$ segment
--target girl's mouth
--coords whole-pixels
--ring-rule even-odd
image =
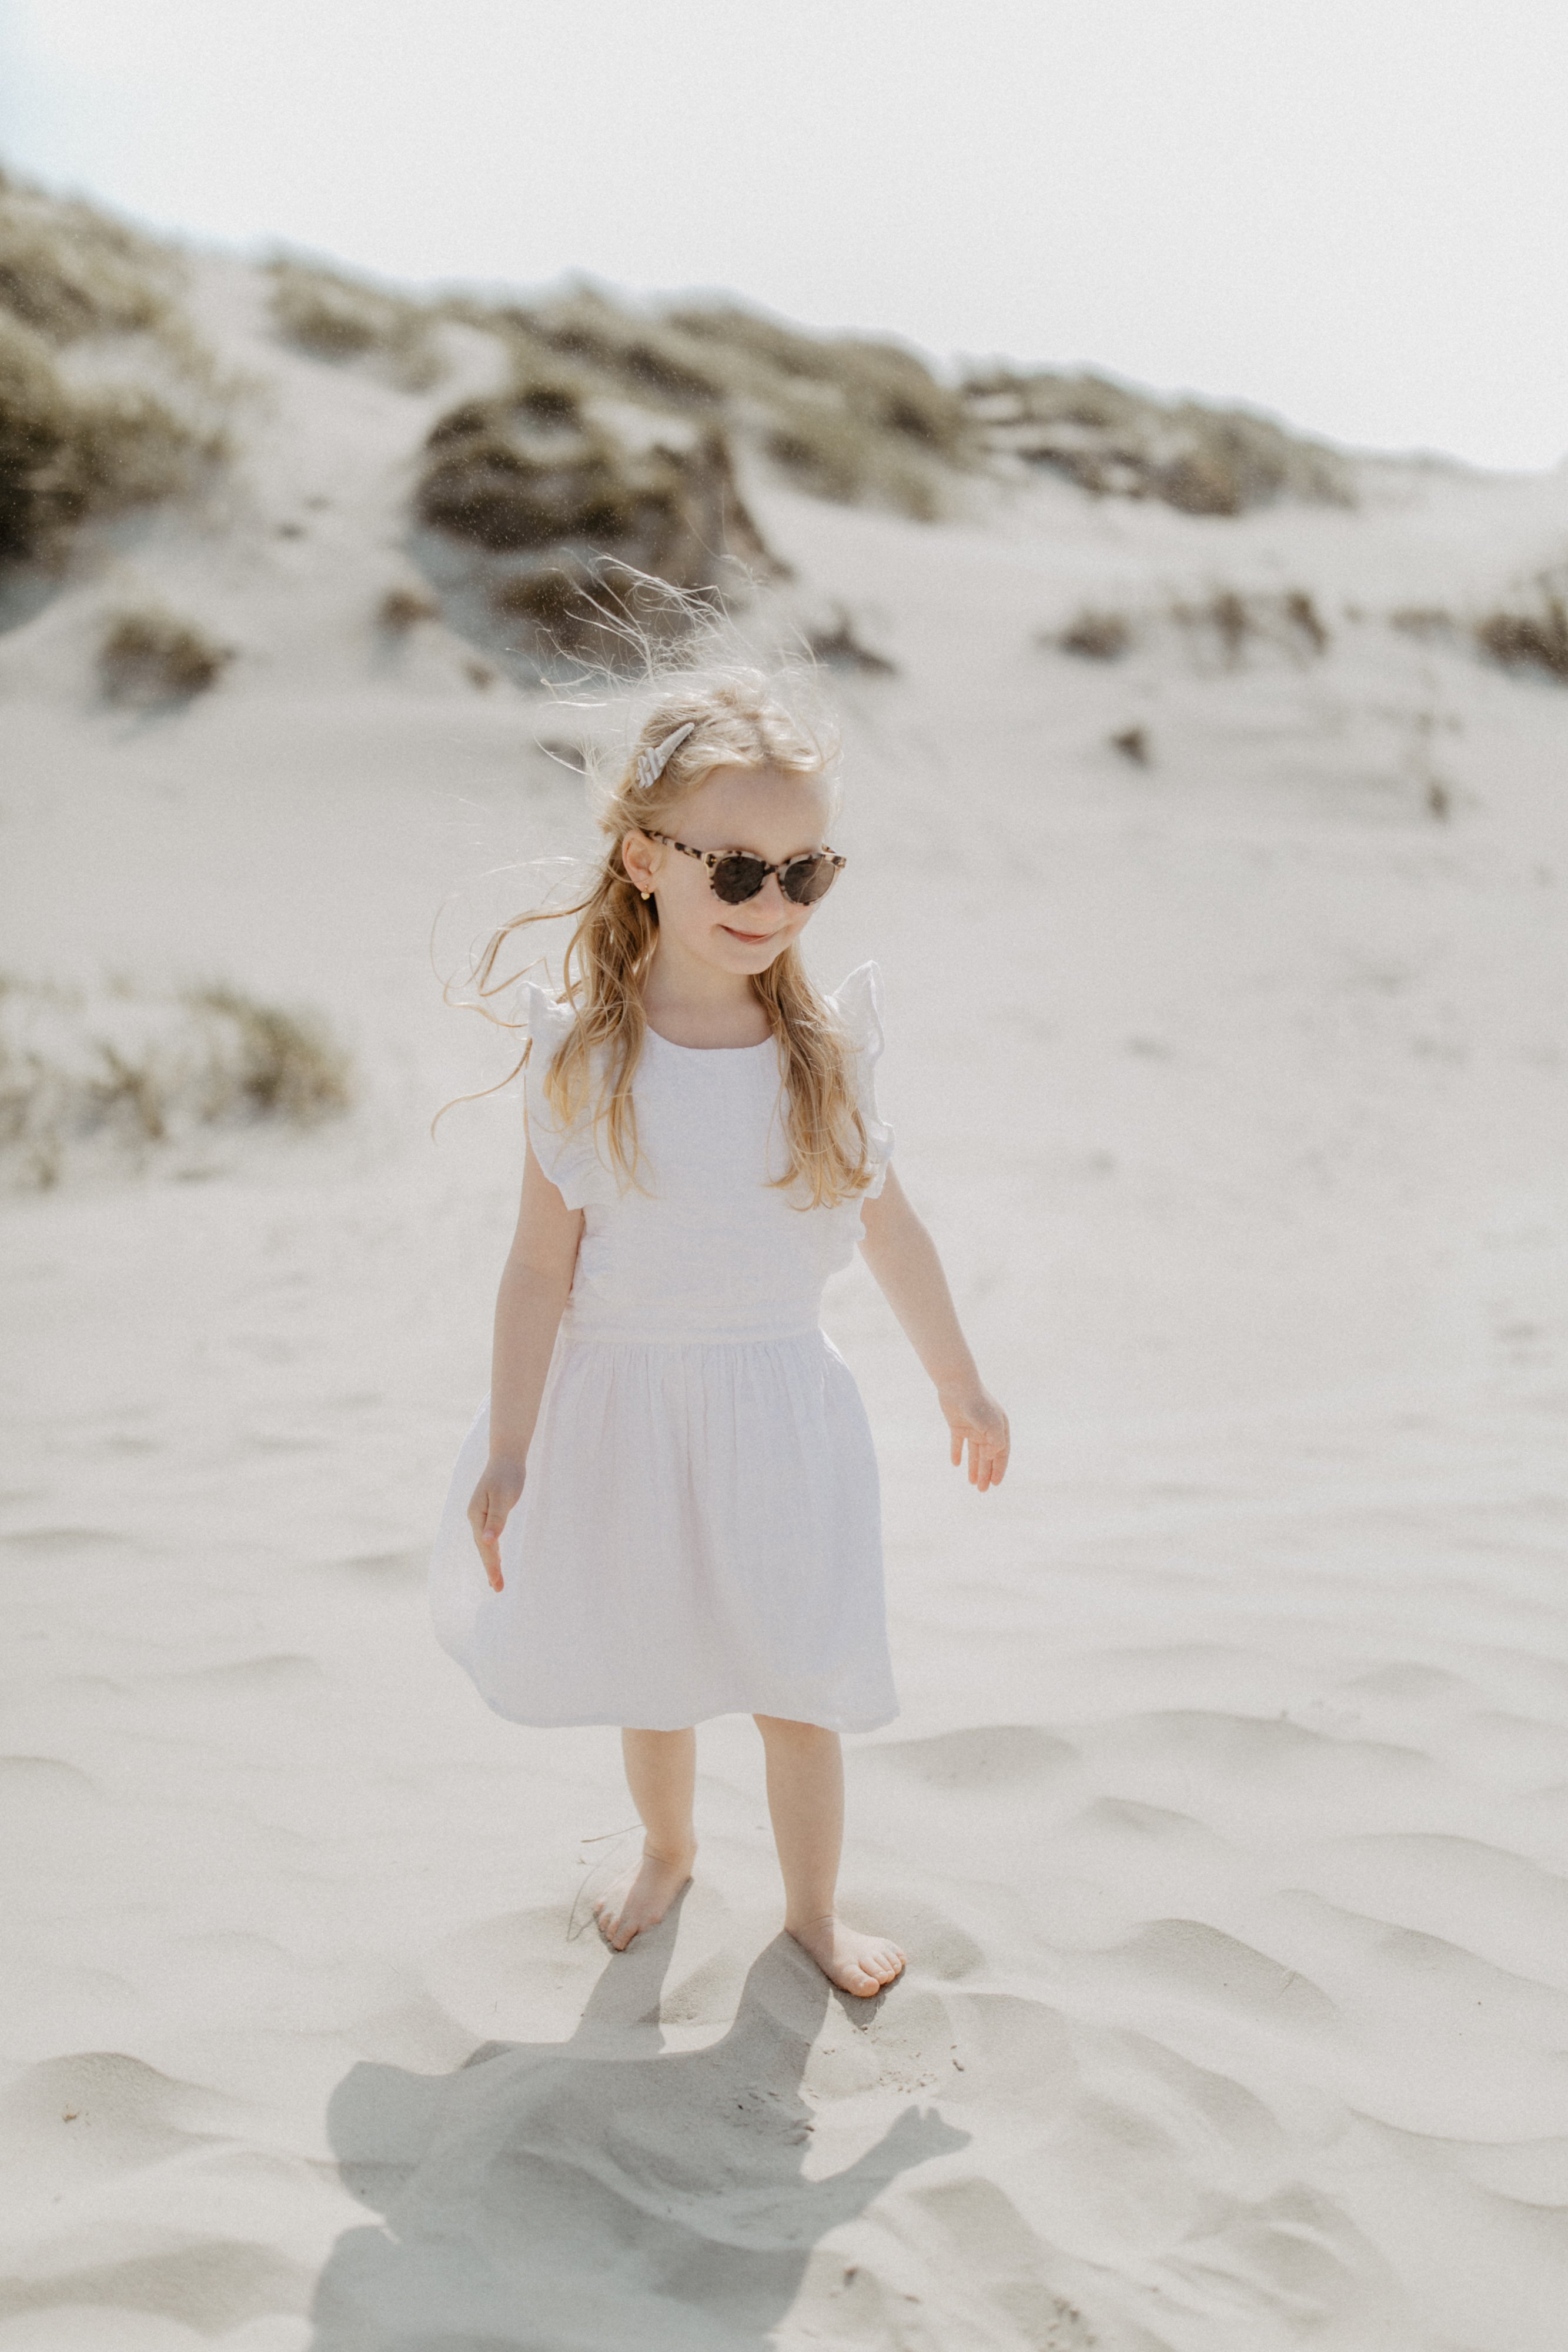
[[[719,928],[728,935],[747,944],[755,945],[767,943],[774,935],[770,933],[754,933],[743,930],[728,925],[720,925]]]

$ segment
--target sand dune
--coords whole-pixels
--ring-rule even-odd
[[[873,2005],[844,2002],[780,1939],[754,1733],[735,1722],[704,1733],[699,1881],[660,1936],[611,1961],[584,1919],[630,1818],[612,1735],[522,1733],[486,1716],[431,1642],[423,1555],[454,1448],[484,1384],[488,1296],[517,1178],[515,1107],[429,1113],[501,1065],[435,998],[426,931],[447,892],[458,937],[519,886],[490,869],[583,844],[574,779],[533,746],[579,723],[510,681],[472,682],[467,647],[435,626],[396,656],[375,639],[373,602],[401,572],[408,451],[442,401],[278,352],[243,272],[204,280],[207,328],[272,387],[225,511],[139,524],[1,642],[5,961],[31,978],[225,979],[324,1011],[354,1051],[358,1108],[298,1142],[214,1134],[195,1160],[7,1202],[4,1221],[6,1855],[0,2352],[391,2352],[391,2347],[856,2347],[975,2352],[1557,2352],[1568,2285],[1568,1677],[1561,1577],[1567,1319],[1563,691],[1388,625],[1398,605],[1479,609],[1562,548],[1568,485],[1368,465],[1360,506],[1204,520],[1041,482],[928,527],[747,486],[803,615],[845,608],[899,674],[844,678],[850,873],[812,934],[827,981],[874,952],[889,981],[885,1107],[1019,1439],[1015,1473],[983,1507],[954,1482],[918,1370],[858,1273],[831,1302],[883,1449],[900,1722],[852,1748],[849,1902],[909,1947],[908,1978]],[[220,687],[183,714],[124,716],[92,698],[95,616],[125,593],[155,588],[241,646]],[[1229,667],[1161,616],[1214,589],[1310,592],[1332,639],[1321,656],[1260,641]],[[1110,602],[1148,632],[1123,661],[1086,663],[1037,641]],[[1137,724],[1152,753],[1140,767],[1107,740]]]

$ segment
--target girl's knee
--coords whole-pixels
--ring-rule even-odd
[[[765,1741],[801,1746],[837,1742],[838,1734],[819,1725],[793,1719],[757,1715],[753,1718]]]

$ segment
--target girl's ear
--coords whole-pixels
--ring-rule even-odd
[[[661,861],[660,848],[640,832],[632,831],[624,835],[621,847],[622,864],[634,887],[645,893],[653,888]]]

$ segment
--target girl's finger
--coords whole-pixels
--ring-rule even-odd
[[[988,1491],[990,1486],[1000,1483],[1006,1468],[1009,1454],[1009,1440],[1005,1433],[999,1438],[988,1433],[982,1441],[983,1465],[979,1484],[982,1491]]]

